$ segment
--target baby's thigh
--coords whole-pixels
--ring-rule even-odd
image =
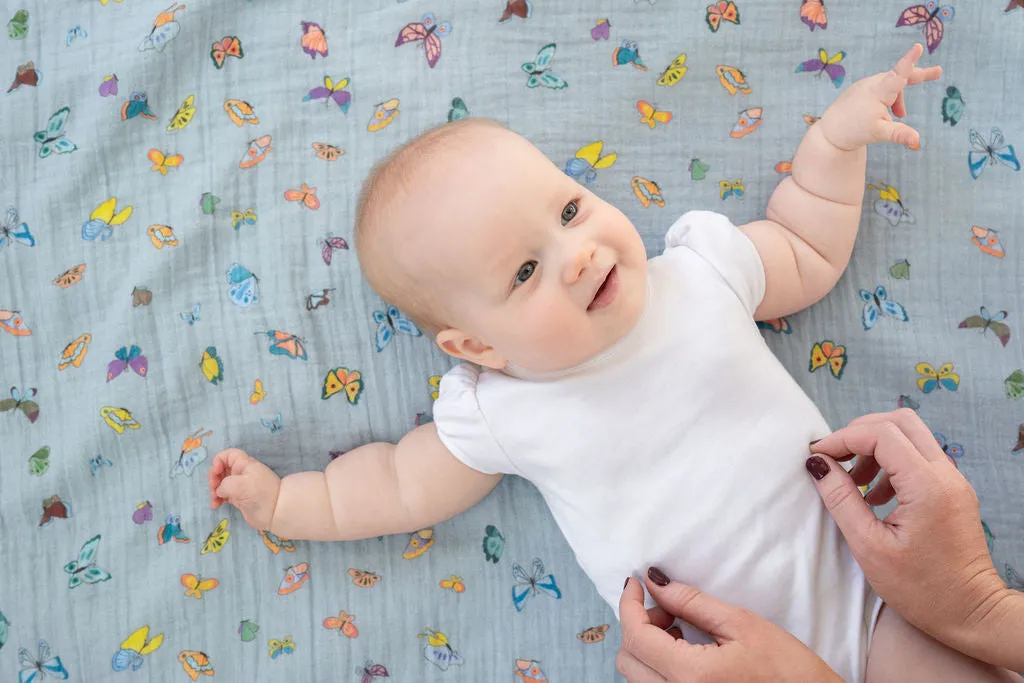
[[[865,683],[992,683],[1021,682],[1020,678],[1009,671],[985,664],[947,647],[908,623],[895,611],[887,607],[882,607],[872,639],[867,662]]]

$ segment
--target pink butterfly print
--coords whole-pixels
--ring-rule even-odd
[[[449,35],[453,29],[448,21],[438,23],[432,13],[423,14],[421,22],[412,22],[402,28],[395,43],[396,47],[415,41],[422,41],[428,65],[431,69],[435,66],[441,55],[441,37]]]
[[[115,359],[108,364],[107,381],[108,382],[117,377],[129,368],[141,377],[145,378],[148,370],[148,361],[146,357],[142,355],[139,347],[135,345],[131,345],[130,351],[127,347],[122,347],[115,352]]]
[[[952,20],[955,14],[953,6],[940,6],[938,0],[930,0],[923,5],[917,5],[909,7],[902,12],[896,26],[899,27],[924,24],[926,42],[929,54],[933,53],[940,43],[944,32],[944,23]]]
[[[334,236],[332,233],[328,233],[326,237],[318,241],[322,251],[322,258],[326,265],[331,265],[334,250],[345,250],[349,249],[347,242],[343,238]]]

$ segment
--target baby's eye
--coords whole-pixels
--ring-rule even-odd
[[[537,263],[536,261],[530,261],[523,264],[518,271],[512,287],[517,287],[523,284],[532,277],[536,269]]]
[[[563,226],[567,225],[577,215],[578,209],[577,202],[574,200],[568,203],[563,209],[561,216],[561,221]]]

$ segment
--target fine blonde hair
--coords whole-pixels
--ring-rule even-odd
[[[451,152],[454,141],[471,131],[486,128],[508,130],[503,124],[490,119],[474,117],[438,125],[420,134],[389,153],[375,164],[364,181],[357,204],[354,234],[355,248],[363,275],[381,298],[397,307],[426,333],[433,336],[448,326],[445,321],[446,312],[440,302],[430,295],[429,283],[422,281],[424,273],[396,266],[392,254],[400,246],[401,237],[411,226],[395,225],[391,208],[394,203],[403,201],[412,184],[423,179],[423,168],[437,168],[426,162],[445,151]]]

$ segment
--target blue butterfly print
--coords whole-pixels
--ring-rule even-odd
[[[415,337],[421,337],[422,333],[417,326],[394,306],[388,306],[386,312],[380,311],[373,311],[373,319],[378,325],[375,336],[376,350],[379,352],[383,350],[393,338],[396,331],[403,334]]]
[[[9,207],[5,217],[0,223],[0,251],[8,244],[12,244],[15,242],[31,247],[35,246],[35,240],[30,232],[26,223],[22,222],[19,225],[19,218],[17,210],[13,207]]]
[[[272,434],[279,432],[283,429],[281,412],[277,414],[272,420],[267,420],[261,417],[261,424],[265,427],[269,429]]]
[[[865,330],[871,330],[878,320],[881,313],[905,322],[910,318],[901,304],[887,299],[887,293],[885,288],[880,285],[873,292],[863,289],[859,289],[859,297],[865,304],[862,313],[862,322]]]
[[[513,576],[517,584],[512,587],[512,598],[515,607],[518,613],[523,610],[528,599],[538,593],[543,593],[555,599],[561,599],[561,593],[552,574],[545,574],[545,567],[540,559],[534,558],[532,562],[532,575],[527,575],[526,571],[517,563],[513,563]]]
[[[94,457],[89,459],[90,472],[92,476],[96,475],[102,466],[113,467],[113,462],[103,457],[102,454],[98,454]]]
[[[80,38],[84,39],[88,37],[88,32],[79,25],[68,29],[65,41],[66,47],[70,46],[75,39]]]
[[[239,263],[233,263],[227,274],[227,281],[231,286],[229,290],[229,298],[235,304],[243,308],[259,302],[258,278],[250,271]]]
[[[64,666],[59,656],[52,655],[51,648],[47,641],[41,639],[38,644],[38,655],[34,657],[26,648],[19,648],[18,658],[21,669],[19,673],[19,683],[37,683],[49,678],[56,680],[65,680],[69,679],[69,673]]]
[[[33,137],[40,146],[38,154],[39,158],[47,158],[55,152],[59,154],[66,154],[71,153],[78,149],[74,143],[65,138],[64,128],[70,113],[70,108],[65,106],[50,116],[46,130],[36,131]]]
[[[187,323],[191,326],[200,321],[200,304],[196,303],[190,312],[179,312],[179,318]]]
[[[949,456],[953,458],[959,458],[963,456],[964,450],[962,445],[955,443],[948,442],[945,436],[937,432],[933,432],[933,435],[941,449]]]
[[[999,163],[1019,172],[1021,168],[1021,164],[1012,145],[1007,145],[1000,128],[991,128],[990,142],[986,143],[981,135],[973,129],[970,130],[969,136],[972,149],[968,155],[969,168],[972,178],[977,179],[989,163]]]

